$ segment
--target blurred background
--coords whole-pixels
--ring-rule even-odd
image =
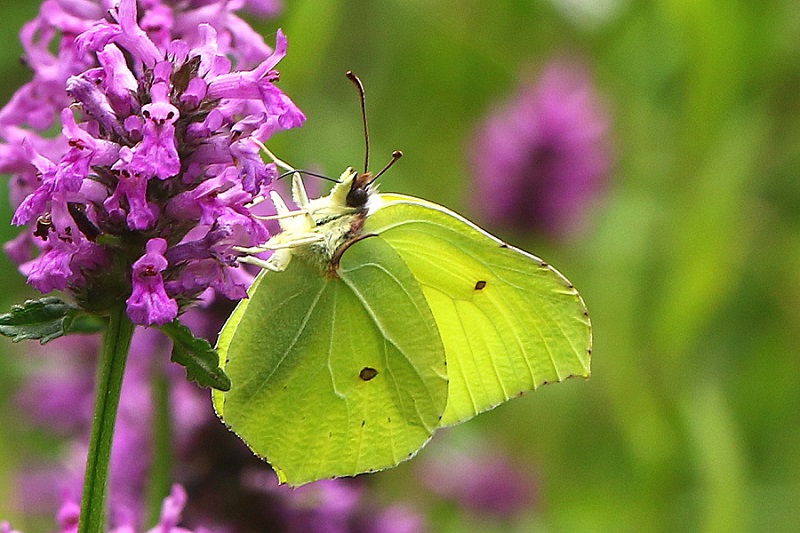
[[[373,167],[379,168],[395,148],[406,155],[381,181],[381,190],[413,194],[450,207],[503,238],[542,257],[568,276],[585,298],[593,322],[594,344],[591,378],[550,385],[440,434],[414,459],[395,469],[370,476],[364,484],[374,501],[413,510],[430,531],[796,531],[800,526],[800,303],[800,58],[800,15],[795,1],[665,0],[634,2],[627,0],[384,1],[286,0],[283,14],[267,23],[248,18],[264,35],[283,27],[289,39],[288,56],[280,63],[281,87],[309,117],[304,127],[275,136],[269,147],[287,162],[336,176],[348,165],[361,166],[363,146],[357,98],[343,72],[354,70],[366,85]],[[14,390],[30,370],[25,347],[2,340],[0,351],[0,514],[24,529],[26,522],[9,503],[15,487],[15,467],[38,454],[55,455],[52,439],[27,426],[15,407]],[[28,78],[15,37],[22,23],[36,15],[37,4],[5,1],[0,19],[0,103]],[[0,309],[35,295],[7,258],[1,258]],[[15,236],[5,185],[0,188],[0,241]]]

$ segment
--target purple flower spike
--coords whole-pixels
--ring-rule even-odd
[[[269,238],[263,224],[249,211],[257,197],[264,194],[277,173],[274,165],[263,162],[258,146],[276,132],[301,125],[306,117],[274,84],[280,78],[275,68],[286,53],[287,38],[278,30],[273,51],[233,11],[245,2],[163,2],[159,0],[106,2],[51,0],[22,34],[36,83],[27,84],[0,113],[0,169],[12,173],[13,224],[27,226],[27,234],[4,248],[19,263],[30,284],[41,291],[66,290],[88,309],[103,312],[113,301],[127,300],[129,315],[139,325],[165,324],[200,298],[211,287],[228,297],[244,297],[248,276],[240,274],[235,247],[250,247]],[[45,129],[56,115],[62,120],[62,135],[49,141],[21,126]],[[54,39],[60,38],[57,56],[52,53]]]
[[[177,317],[178,307],[176,301],[168,297],[164,288],[164,281],[161,274],[169,265],[164,255],[168,244],[164,239],[158,238],[149,240],[146,246],[146,254],[133,264],[133,286],[132,293],[126,302],[129,316],[135,323],[147,325],[165,325]]]
[[[523,86],[515,98],[489,117],[476,133],[471,150],[472,167],[476,187],[474,197],[477,209],[488,222],[519,231],[534,230],[555,239],[575,232],[580,226],[586,209],[603,187],[609,167],[609,158],[607,136],[608,120],[584,68],[575,63],[555,62],[546,67],[537,82]]]

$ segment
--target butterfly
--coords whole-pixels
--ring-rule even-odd
[[[257,454],[271,464],[280,481],[294,486],[325,478],[348,476],[390,468],[414,456],[439,428],[457,424],[546,383],[590,374],[591,327],[584,301],[567,278],[539,258],[506,243],[443,206],[407,195],[378,193],[374,175],[347,168],[327,196],[309,200],[299,173],[293,173],[292,196],[298,210],[290,210],[276,192],[271,195],[282,230],[262,246],[244,252],[273,251],[269,259],[245,258],[263,268],[220,332],[217,347],[221,365],[233,384],[228,392],[212,391],[217,416]]]

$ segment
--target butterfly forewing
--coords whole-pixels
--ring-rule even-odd
[[[399,253],[422,287],[435,318],[446,351],[449,385],[448,404],[442,419],[442,426],[458,423],[547,382],[562,381],[570,376],[589,376],[591,333],[585,305],[575,289],[563,276],[536,257],[509,246],[447,209],[415,198],[398,195],[381,195],[383,203],[367,220],[363,231],[377,233]]]

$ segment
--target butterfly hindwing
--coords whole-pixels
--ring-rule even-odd
[[[591,333],[585,305],[575,289],[561,274],[535,256],[509,246],[446,208],[416,198],[399,195],[381,195],[381,206],[367,218],[363,231],[376,233],[399,253],[421,286],[433,313],[446,351],[449,386],[448,404],[442,419],[443,426],[458,423],[547,382],[562,381],[570,376],[589,376]]]
[[[417,281],[394,250],[379,238],[366,238],[352,245],[342,254],[337,276],[299,259],[294,259],[283,273],[263,271],[251,289],[249,299],[242,302],[222,331],[218,348],[226,372],[235,385],[228,393],[215,392],[214,405],[225,422],[258,454],[270,462],[285,482],[295,485],[327,477],[346,476],[391,467],[413,455],[428,440],[438,424],[448,396],[444,350],[429,308]]]

